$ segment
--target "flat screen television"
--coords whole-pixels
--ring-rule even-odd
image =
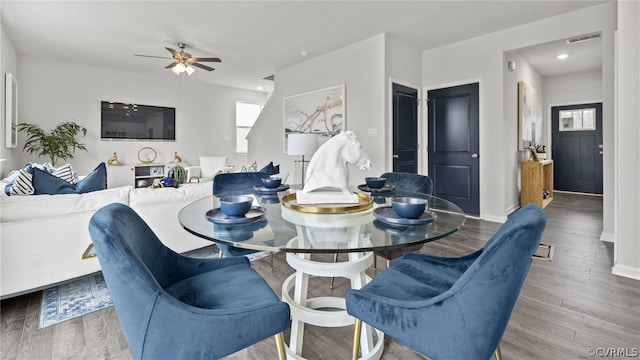
[[[175,108],[144,105],[138,104],[101,101],[101,140],[142,140],[175,141]]]

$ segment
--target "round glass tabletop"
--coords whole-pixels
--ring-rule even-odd
[[[365,251],[391,251],[436,240],[447,236],[457,231],[464,224],[465,214],[458,206],[446,200],[434,196],[398,190],[371,194],[371,206],[364,206],[362,210],[342,213],[337,211],[327,213],[307,212],[295,206],[284,206],[292,197],[296,190],[291,189],[271,194],[247,193],[254,197],[254,205],[264,209],[264,216],[245,220],[228,222],[206,216],[219,207],[218,197],[210,196],[196,201],[184,207],[178,215],[181,225],[192,234],[213,241],[241,248],[273,252],[324,253],[360,252]],[[391,199],[398,196],[403,196],[424,198],[429,200],[429,208],[419,219],[413,220],[399,218],[391,208]],[[354,188],[354,192],[363,192]]]

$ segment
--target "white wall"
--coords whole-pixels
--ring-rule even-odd
[[[427,88],[436,88],[455,83],[471,82],[475,79],[481,80],[480,149],[481,164],[480,175],[481,218],[492,220],[503,219],[517,201],[517,177],[514,170],[521,157],[516,148],[517,129],[514,125],[517,115],[505,114],[504,92],[518,90],[505,88],[503,80],[505,61],[503,54],[512,50],[582,34],[601,31],[603,47],[603,76],[609,79],[613,79],[613,32],[615,28],[616,3],[607,3],[498,32],[423,52],[423,85]],[[605,112],[612,112],[613,94],[613,83],[603,83],[603,104]],[[575,21],[578,17],[582,21]]]
[[[7,174],[7,170],[13,168],[17,162],[16,158],[20,148],[6,148],[5,100],[5,74],[9,73],[13,74],[18,82],[20,88],[20,83],[18,75],[17,55],[13,44],[3,27],[0,20],[0,105],[0,159],[6,159],[0,162],[0,178],[2,178]],[[19,102],[22,100],[19,98]],[[2,6],[0,2],[0,7]]]
[[[389,102],[391,80],[420,90],[421,74],[420,51],[409,46],[393,36],[386,34],[380,34],[367,39],[281,70],[275,72],[275,90],[249,135],[249,159],[255,159],[260,163],[272,161],[276,164],[280,164],[281,171],[290,173],[289,183],[300,183],[301,177],[299,163],[294,168],[294,160],[299,160],[298,156],[287,156],[284,152],[283,98],[293,95],[342,84],[346,84],[346,129],[355,131],[364,150],[368,153],[372,166],[371,171],[362,171],[354,167],[349,168],[351,185],[363,184],[363,177],[380,174],[391,170],[391,118]]]
[[[372,163],[372,171],[364,172],[350,165],[350,184],[358,184],[363,182],[363,177],[383,173],[385,169],[385,93],[384,56],[385,35],[381,34],[373,37],[275,72],[275,90],[249,135],[249,151],[248,158],[257,160],[258,164],[273,161],[280,164],[281,171],[290,173],[288,183],[301,182],[300,167],[296,165],[294,177],[294,160],[299,160],[299,156],[291,156],[284,154],[283,98],[294,95],[342,84],[346,84],[346,129],[355,131],[363,148],[368,154]],[[367,136],[369,128],[377,128],[377,136]]]
[[[536,126],[537,143],[549,146],[550,142],[550,137],[546,129],[547,120],[544,115],[544,105],[546,94],[544,87],[544,80],[536,70],[523,58],[515,51],[506,53],[503,65],[504,113],[504,133],[506,137],[503,142],[503,147],[508,158],[512,158],[515,154],[515,161],[506,161],[508,167],[506,170],[510,177],[518,179],[516,187],[510,188],[511,192],[505,199],[507,203],[506,213],[519,208],[520,173],[519,162],[529,159],[529,152],[522,152],[512,151],[519,146],[518,139],[519,130],[518,115],[518,82],[523,81],[532,88],[536,90],[535,112],[536,116],[535,122]],[[508,70],[507,65],[510,60],[516,62],[516,70],[512,71]],[[511,136],[508,134],[514,134],[517,136]]]
[[[385,70],[388,81],[385,98],[388,100],[385,102],[386,116],[386,126],[385,130],[387,135],[385,143],[385,171],[391,171],[393,164],[393,127],[392,84],[397,83],[408,87],[418,89],[418,98],[423,98],[421,86],[422,76],[421,51],[410,46],[393,35],[386,34],[385,47],[386,60],[385,61]],[[428,169],[426,148],[427,140],[423,130],[426,126],[425,120],[422,112],[419,106],[418,132],[418,143],[419,147],[418,156],[418,173],[427,174]]]
[[[640,146],[638,140],[640,136],[640,71],[640,2],[634,1],[620,1],[618,5],[618,26],[617,71],[619,75],[617,81],[617,113],[615,133],[615,194],[614,265],[612,270],[614,274],[640,279],[640,180]]]
[[[235,100],[257,103],[265,103],[266,93],[196,83],[167,71],[166,76],[160,77],[27,56],[19,56],[20,101],[20,122],[35,123],[48,130],[61,122],[74,120],[88,129],[88,135],[80,140],[88,147],[88,152],[78,151],[70,162],[80,174],[88,173],[100,162],[105,161],[116,151],[120,160],[127,165],[138,163],[137,154],[142,147],[148,146],[154,148],[158,154],[157,163],[172,161],[174,152],[178,152],[186,163],[197,164],[199,155],[219,156],[229,155],[229,163],[241,166],[247,162],[246,154],[235,155]],[[100,141],[100,105],[103,100],[172,107],[176,108],[176,142],[152,141]],[[131,166],[108,167],[108,187],[133,184]],[[43,162],[48,160],[19,152],[18,165],[31,161]],[[18,147],[20,151],[24,142],[24,134],[20,134]]]

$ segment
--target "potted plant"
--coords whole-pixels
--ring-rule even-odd
[[[538,160],[545,160],[546,158],[546,146],[544,145],[538,144],[534,144],[535,152],[536,152],[536,156]]]
[[[39,156],[47,156],[51,161],[51,163],[54,167],[58,160],[65,160],[72,159],[76,150],[82,150],[87,151],[85,144],[78,142],[77,137],[81,132],[83,137],[87,134],[87,129],[73,122],[62,122],[49,132],[45,131],[35,124],[23,123],[18,124],[18,130],[25,133],[27,137],[23,150],[31,154],[35,153]]]

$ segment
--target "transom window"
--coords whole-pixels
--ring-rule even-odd
[[[584,109],[564,110],[559,112],[559,131],[579,131],[594,130],[596,129],[595,118],[595,108],[586,108]]]
[[[236,102],[236,153],[248,153],[248,142],[246,138],[251,129],[258,117],[261,111],[263,105],[240,102]]]

